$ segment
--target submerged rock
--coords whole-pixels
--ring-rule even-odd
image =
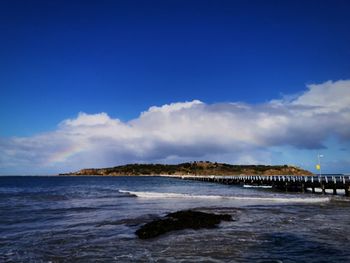
[[[136,235],[141,239],[146,239],[153,238],[166,233],[170,231],[186,229],[214,228],[222,221],[231,221],[232,219],[231,215],[225,214],[220,214],[206,213],[197,211],[187,210],[167,214],[163,219],[158,219],[144,225],[136,231]]]

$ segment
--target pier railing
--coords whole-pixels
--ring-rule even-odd
[[[270,186],[276,189],[285,191],[302,192],[310,191],[314,194],[318,188],[322,194],[326,194],[330,189],[333,194],[337,194],[339,190],[344,191],[346,196],[350,196],[350,176],[297,176],[275,175],[271,176],[253,175],[227,176],[219,176],[213,175],[209,176],[195,175],[188,175],[184,176],[173,176],[183,179],[190,180],[194,180],[226,184],[239,185],[262,186]]]

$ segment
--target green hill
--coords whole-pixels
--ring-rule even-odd
[[[312,173],[308,171],[294,166],[284,165],[234,165],[223,163],[214,163],[206,161],[198,161],[200,162],[195,162],[176,164],[130,164],[108,168],[104,168],[96,169],[92,168],[88,169],[83,169],[79,171],[59,175],[69,175],[84,176],[89,175],[112,176],[125,176],[148,175],[238,175],[242,174],[249,175],[312,175]]]

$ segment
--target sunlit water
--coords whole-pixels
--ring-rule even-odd
[[[305,194],[288,194],[275,192],[270,189],[259,189],[158,177],[0,177],[0,262],[189,262],[350,262],[350,251],[348,247],[350,239],[350,198]],[[230,213],[235,221],[221,223],[217,229],[187,230],[170,233],[155,239],[147,240],[139,240],[133,233],[143,224],[170,212],[190,208],[218,213]]]

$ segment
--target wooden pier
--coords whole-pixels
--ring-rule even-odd
[[[218,183],[232,185],[266,186],[270,186],[274,189],[290,192],[304,192],[309,191],[316,194],[316,189],[320,189],[320,193],[325,194],[330,190],[332,194],[336,195],[340,190],[345,193],[345,196],[350,196],[350,176],[287,176],[283,175],[277,176],[264,176],[254,175],[250,176],[246,175],[236,176],[203,176],[198,175],[194,176],[180,176],[181,179],[190,180],[196,180],[201,181]]]

